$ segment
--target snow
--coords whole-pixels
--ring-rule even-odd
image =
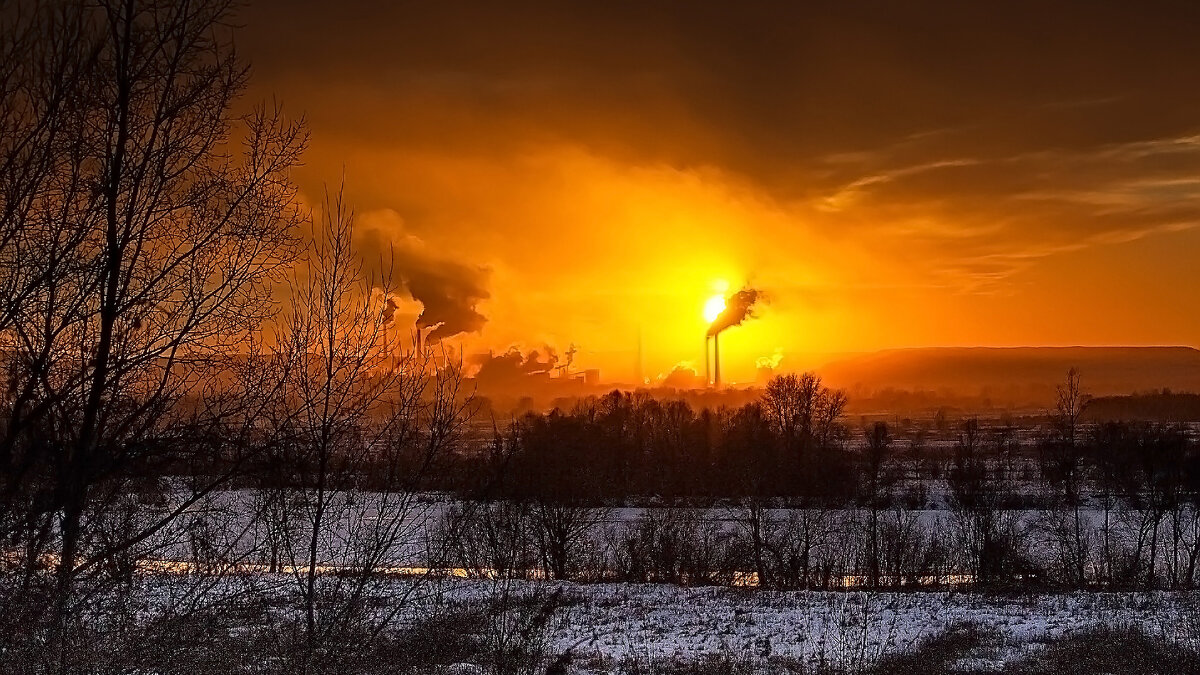
[[[509,582],[509,591],[526,592],[551,586],[562,589],[570,604],[559,611],[553,624],[551,642],[557,652],[570,648],[585,662],[611,663],[626,659],[695,659],[715,652],[755,658],[774,656],[847,665],[871,661],[883,654],[902,650],[953,627],[971,624],[994,630],[1003,649],[992,657],[1007,661],[1049,640],[1092,628],[1136,625],[1149,632],[1178,640],[1193,640],[1188,628],[1195,598],[1179,593],[1083,593],[1024,595],[991,595],[945,592],[780,592],[712,587],[688,588],[657,584],[551,584],[547,582]],[[496,582],[446,579],[435,596],[443,606],[471,605],[497,590]]]

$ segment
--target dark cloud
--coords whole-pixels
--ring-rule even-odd
[[[1200,161],[1192,147],[1172,159],[1159,152],[1136,159],[1122,155],[1121,147],[1170,142],[1200,132],[1200,5],[1193,3],[1012,2],[1008,3],[917,2],[650,2],[380,3],[352,0],[335,8],[317,1],[254,3],[245,36],[265,87],[321,87],[328,95],[303,100],[315,124],[345,141],[477,154],[504,153],[562,139],[612,157],[680,166],[715,166],[745,176],[781,199],[821,199],[865,178],[893,176],[887,183],[870,185],[881,202],[901,193],[892,210],[999,217],[1009,211],[1008,201],[1045,188],[1054,190],[1150,172],[1167,178],[1188,175]],[[345,97],[354,99],[353,114],[346,113]]]
[[[715,163],[778,179],[796,161],[889,146],[918,135],[954,128],[972,132],[971,151],[1087,148],[1099,144],[1169,137],[1195,125],[1200,105],[1199,7],[1194,3],[1011,2],[1007,3],[917,2],[674,2],[669,0],[592,3],[525,2],[385,3],[352,0],[337,7],[314,2],[260,2],[251,8],[249,39],[259,72],[268,79],[290,76],[381,90],[373,104],[386,105],[398,96],[429,103],[454,103],[479,113],[441,122],[501,131],[492,142],[510,143],[512,133],[582,139],[592,144],[689,163]],[[426,137],[430,127],[397,125],[389,134],[437,144],[449,140],[450,128]],[[341,131],[377,138],[376,130],[344,120]]]
[[[255,66],[254,94],[278,97],[307,114],[313,133],[311,188],[344,166],[367,174],[353,200],[361,210],[391,208],[402,214],[408,231],[447,250],[470,238],[470,258],[500,269],[496,283],[523,283],[518,293],[497,286],[488,310],[498,327],[545,312],[550,290],[581,299],[610,289],[636,298],[647,277],[644,248],[664,248],[645,223],[660,224],[691,257],[730,275],[759,271],[780,303],[782,284],[816,284],[824,316],[893,288],[873,312],[907,328],[869,339],[884,342],[992,340],[998,325],[1082,324],[1100,302],[1122,317],[1058,340],[1196,341],[1200,303],[1185,284],[1200,237],[1200,3],[881,1],[750,2],[653,0],[396,3],[254,0],[244,13],[240,44]],[[488,295],[487,275],[455,254],[422,255],[409,262],[422,273],[412,289],[431,299],[425,322],[446,321],[439,335],[483,326],[479,302]],[[720,222],[685,210],[697,194],[717,196],[744,209]],[[976,318],[917,332],[920,310],[962,311],[970,293]],[[1005,334],[1016,344],[1046,340],[1047,328]],[[1075,322],[1062,321],[1063,293],[1078,298]],[[657,187],[700,184],[673,203]],[[837,337],[876,334],[847,320]],[[628,307],[598,302],[608,322]],[[985,337],[954,327],[987,324]],[[522,339],[514,330],[495,339],[499,345]],[[589,299],[570,311],[593,311]]]
[[[356,245],[368,268],[368,272],[376,279],[390,278],[391,282],[408,293],[414,299],[422,303],[423,309],[415,323],[420,329],[431,328],[426,339],[434,341],[460,334],[481,331],[487,320],[476,307],[490,296],[487,286],[488,271],[484,268],[451,259],[428,249],[419,239],[369,226],[359,229]],[[391,261],[390,273],[377,269]]]

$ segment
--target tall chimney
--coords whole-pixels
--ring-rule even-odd
[[[718,388],[720,387],[720,366],[719,343],[719,333],[713,335],[713,341],[714,349],[713,353],[714,363],[714,386]]]
[[[705,379],[706,387],[711,386],[712,382],[711,377],[711,366],[709,348],[709,343],[710,337],[706,334],[704,347],[705,355]]]

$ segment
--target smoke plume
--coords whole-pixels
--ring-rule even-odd
[[[468,358],[469,363],[476,368],[474,376],[480,383],[495,386],[514,385],[519,383],[529,376],[549,374],[560,361],[553,347],[545,346],[542,351],[534,349],[525,354],[516,346],[501,354],[483,353],[473,355]]]
[[[773,370],[778,367],[782,360],[783,356],[782,349],[776,348],[771,356],[764,356],[756,358],[756,368]]]
[[[713,321],[708,330],[707,335],[711,337],[731,327],[739,325],[749,318],[753,318],[754,305],[763,297],[761,291],[751,288],[743,288],[727,298],[725,308],[717,318]]]
[[[665,375],[660,375],[661,386],[681,390],[688,390],[701,388],[704,382],[691,361],[682,361],[673,367],[671,371]]]
[[[491,297],[487,287],[488,269],[449,259],[432,251],[419,238],[404,234],[396,236],[377,226],[365,226],[356,235],[356,247],[364,262],[366,272],[378,279],[389,278],[424,307],[415,322],[418,329],[430,329],[425,340],[432,342],[463,333],[476,332],[482,329],[487,320],[477,309],[479,303]],[[391,270],[381,269],[389,260],[391,264]]]

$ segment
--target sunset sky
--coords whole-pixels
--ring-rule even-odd
[[[1200,344],[1200,38],[1200,5],[1193,3],[1006,2],[862,3],[830,2],[282,2],[255,2],[243,12],[239,46],[255,67],[251,99],[274,98],[308,119],[313,141],[298,180],[310,201],[344,173],[366,253],[392,243],[402,262],[421,273],[412,294],[433,294],[449,305],[445,316],[466,331],[448,340],[469,352],[579,344],[578,366],[600,368],[608,380],[631,380],[641,340],[644,375],[652,377],[685,360],[703,368],[704,304],[716,291],[752,285],[768,297],[757,318],[721,337],[728,378],[749,378],[756,358],[782,351],[784,369],[802,369],[819,354],[933,345]]]

